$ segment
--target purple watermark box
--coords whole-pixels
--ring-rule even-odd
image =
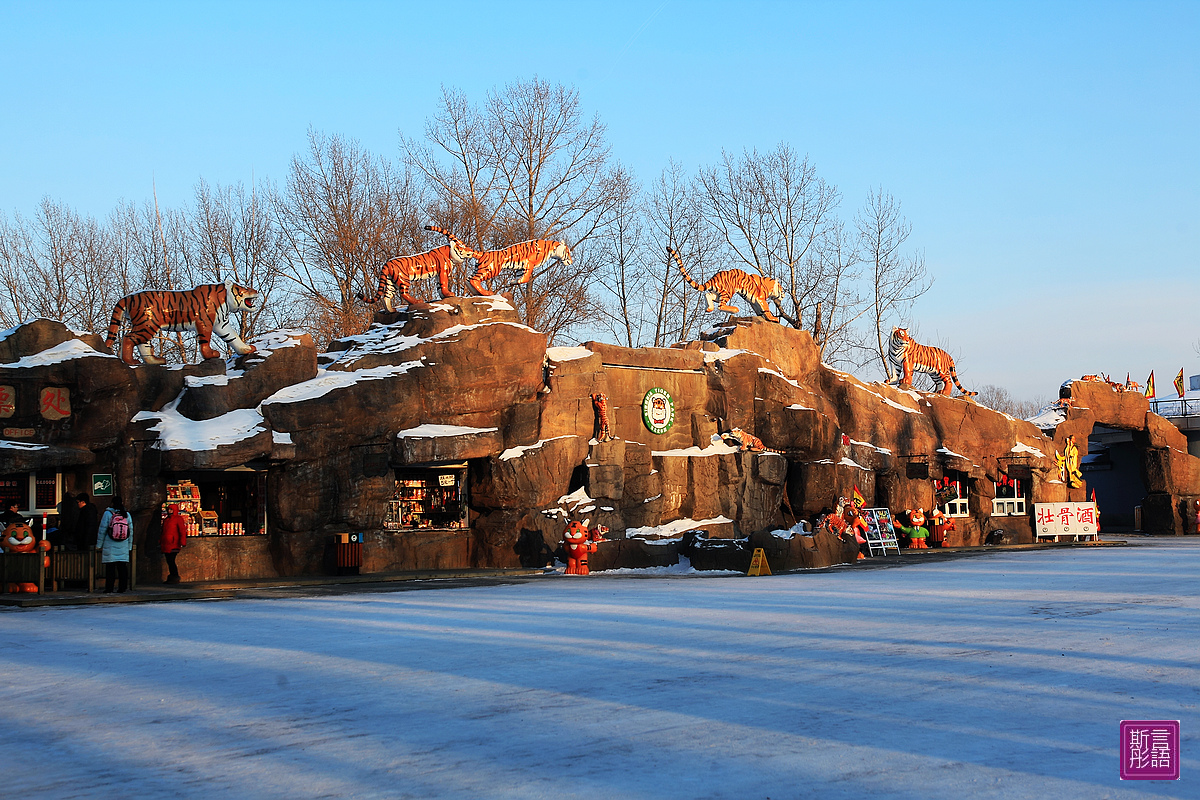
[[[1121,780],[1178,780],[1180,776],[1180,722],[1176,720],[1123,720],[1120,724],[1120,749],[1121,755],[1120,776]]]

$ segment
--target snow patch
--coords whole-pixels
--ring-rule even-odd
[[[696,446],[685,448],[661,451],[652,451],[652,456],[687,457],[704,457],[718,455],[724,455],[739,452],[739,448],[725,443],[719,435],[713,434],[710,445],[704,448]]]
[[[685,518],[655,526],[647,526],[635,528],[627,528],[626,533],[626,538],[648,538],[652,537],[658,539],[669,538],[693,529],[702,529],[707,525],[727,524],[734,521],[723,516],[718,517],[697,521],[690,518]]]
[[[965,456],[961,454],[955,452],[943,446],[938,448],[936,452],[949,456],[959,458],[966,460],[971,460]]]
[[[358,371],[333,371],[321,370],[317,377],[279,390],[263,401],[262,405],[301,402],[318,398],[336,390],[350,387],[361,381],[385,379],[405,374],[412,369],[423,366],[422,360],[405,362],[399,365],[389,365]]]
[[[776,370],[763,367],[758,368],[758,372],[773,375],[782,379],[796,388],[801,388],[798,382],[787,377]]]
[[[290,432],[284,432],[272,431],[272,440],[274,445],[290,445],[294,444],[292,437]]]
[[[710,363],[727,360],[741,354],[754,354],[750,350],[740,349],[721,348],[715,351],[704,351],[703,355],[705,364]]]
[[[0,368],[11,369],[19,369],[46,366],[71,360],[90,357],[117,358],[111,354],[99,352],[80,340],[76,339],[70,339],[44,351],[24,357],[15,362],[0,364]],[[11,334],[13,329],[9,329],[5,334]]]
[[[484,428],[479,428],[463,426],[426,423],[413,428],[403,430],[398,432],[396,438],[404,439],[409,438],[445,438],[486,433],[497,431],[496,427]]]
[[[7,440],[0,440],[0,449],[11,449],[16,450],[31,451],[48,449],[48,445],[37,444]]]
[[[547,348],[546,353],[547,357],[552,361],[557,362],[563,362],[582,359],[594,354],[594,352],[583,346],[560,346]]]
[[[570,438],[574,438],[575,435],[563,435],[548,439],[540,440],[535,444],[523,446],[518,446],[506,449],[500,454],[499,459],[505,461],[521,457],[527,452],[541,447],[548,442],[559,439]]]
[[[1046,457],[1043,452],[1036,448],[1026,444],[1018,442],[1010,451],[1016,453],[1027,453],[1043,459]]]
[[[153,446],[157,449],[175,449],[195,451],[213,450],[222,445],[231,445],[252,437],[266,430],[261,412],[257,409],[237,409],[212,419],[197,421],[186,418],[171,404],[156,412],[143,411],[132,417],[133,421],[156,421],[150,430],[158,432],[159,437]]]
[[[742,572],[727,570],[698,570],[691,565],[690,559],[682,555],[677,564],[669,566],[638,568],[621,568],[591,573],[612,576],[628,575],[635,576],[679,576],[702,577],[737,576],[743,576]]]

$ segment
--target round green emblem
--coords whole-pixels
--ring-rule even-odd
[[[650,389],[645,395],[642,404],[642,412],[644,423],[649,430],[656,434],[662,434],[669,430],[675,419],[675,408],[673,400],[667,391],[658,387]]]

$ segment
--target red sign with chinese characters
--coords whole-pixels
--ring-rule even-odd
[[[59,420],[71,416],[69,389],[62,387],[45,387],[41,390],[40,401],[40,413],[43,418],[50,420]]]
[[[8,385],[0,385],[0,418],[8,418],[13,416],[15,412],[15,398],[16,396],[15,387]]]

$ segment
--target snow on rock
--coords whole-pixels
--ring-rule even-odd
[[[776,370],[763,367],[759,367],[758,372],[772,375],[778,377],[796,388],[801,388],[799,384],[794,380],[787,377],[780,372]]]
[[[1056,403],[1044,407],[1036,414],[1024,420],[1043,430],[1053,429],[1066,420],[1066,409]]]
[[[290,432],[286,432],[272,431],[272,438],[273,444],[280,445],[290,445],[294,444],[292,437]]]
[[[807,462],[807,463],[820,464],[834,464],[842,466],[847,466],[859,469],[865,471],[870,471],[869,468],[865,467],[858,463],[847,457],[843,457],[840,461],[835,462],[830,459],[824,459]]]
[[[464,426],[427,423],[413,428],[398,431],[396,438],[444,438],[489,433],[499,430],[495,427],[479,428]]]
[[[81,358],[97,357],[102,358],[116,358],[113,354],[99,352],[80,340],[76,339],[70,339],[44,351],[24,357],[15,362],[0,364],[0,367],[7,369],[16,369],[47,366],[53,364]],[[10,335],[13,329],[9,329],[4,335]]]
[[[869,442],[855,440],[851,439],[852,444],[870,447],[882,454],[889,455],[893,452],[889,449],[880,447]]]
[[[943,446],[938,448],[936,452],[953,457],[960,458],[966,460],[971,460],[965,456],[961,454],[955,452]]]
[[[159,437],[154,446],[158,449],[172,449],[198,451],[211,450],[223,445],[230,445],[252,437],[266,430],[262,415],[258,409],[237,409],[211,419],[197,421],[186,418],[175,410],[174,403],[157,412],[142,411],[133,417],[133,421],[156,421],[150,430],[158,432]]]
[[[801,405],[801,404],[796,403],[785,407],[787,411],[788,410],[815,410],[814,408]]]
[[[1036,448],[1026,444],[1019,442],[1009,451],[1015,453],[1025,453],[1033,455],[1040,458],[1045,458],[1046,456],[1043,452]]]
[[[713,434],[710,445],[704,448],[696,446],[662,451],[652,451],[652,456],[689,457],[704,457],[718,455],[724,455],[739,452],[739,448],[724,442],[719,435]]]
[[[47,445],[36,444],[30,443],[7,440],[0,440],[0,449],[7,449],[31,451],[48,449]]]
[[[583,346],[559,346],[547,348],[546,353],[549,360],[556,362],[564,362],[586,358],[593,354],[593,351]]]
[[[399,329],[391,326],[373,325],[361,334],[343,337],[342,341],[352,342],[351,348],[337,354],[334,363],[351,364],[369,354],[387,354],[403,352],[421,343],[424,339],[418,336],[402,334]]]
[[[541,447],[549,441],[566,438],[574,438],[575,434],[568,434],[538,441],[537,443],[530,445],[512,447],[505,450],[500,454],[499,459],[505,461],[521,457],[529,451],[537,449]]]
[[[405,362],[399,365],[387,365],[359,371],[331,371],[321,370],[315,378],[281,389],[263,401],[262,405],[301,402],[318,398],[336,390],[352,386],[361,381],[376,380],[399,376],[405,374],[412,369],[423,366],[423,360]]]
[[[183,385],[187,388],[194,388],[206,385],[224,386],[229,384],[230,375],[226,374],[216,374],[218,375],[200,376],[185,376]]]
[[[690,530],[703,528],[708,525],[728,524],[734,521],[722,516],[698,521],[690,518],[685,518],[669,522],[656,526],[648,526],[626,529],[626,538],[655,539],[671,538]]]
[[[705,364],[727,360],[741,354],[752,354],[752,350],[740,349],[721,348],[715,351],[704,351],[703,356]]]

